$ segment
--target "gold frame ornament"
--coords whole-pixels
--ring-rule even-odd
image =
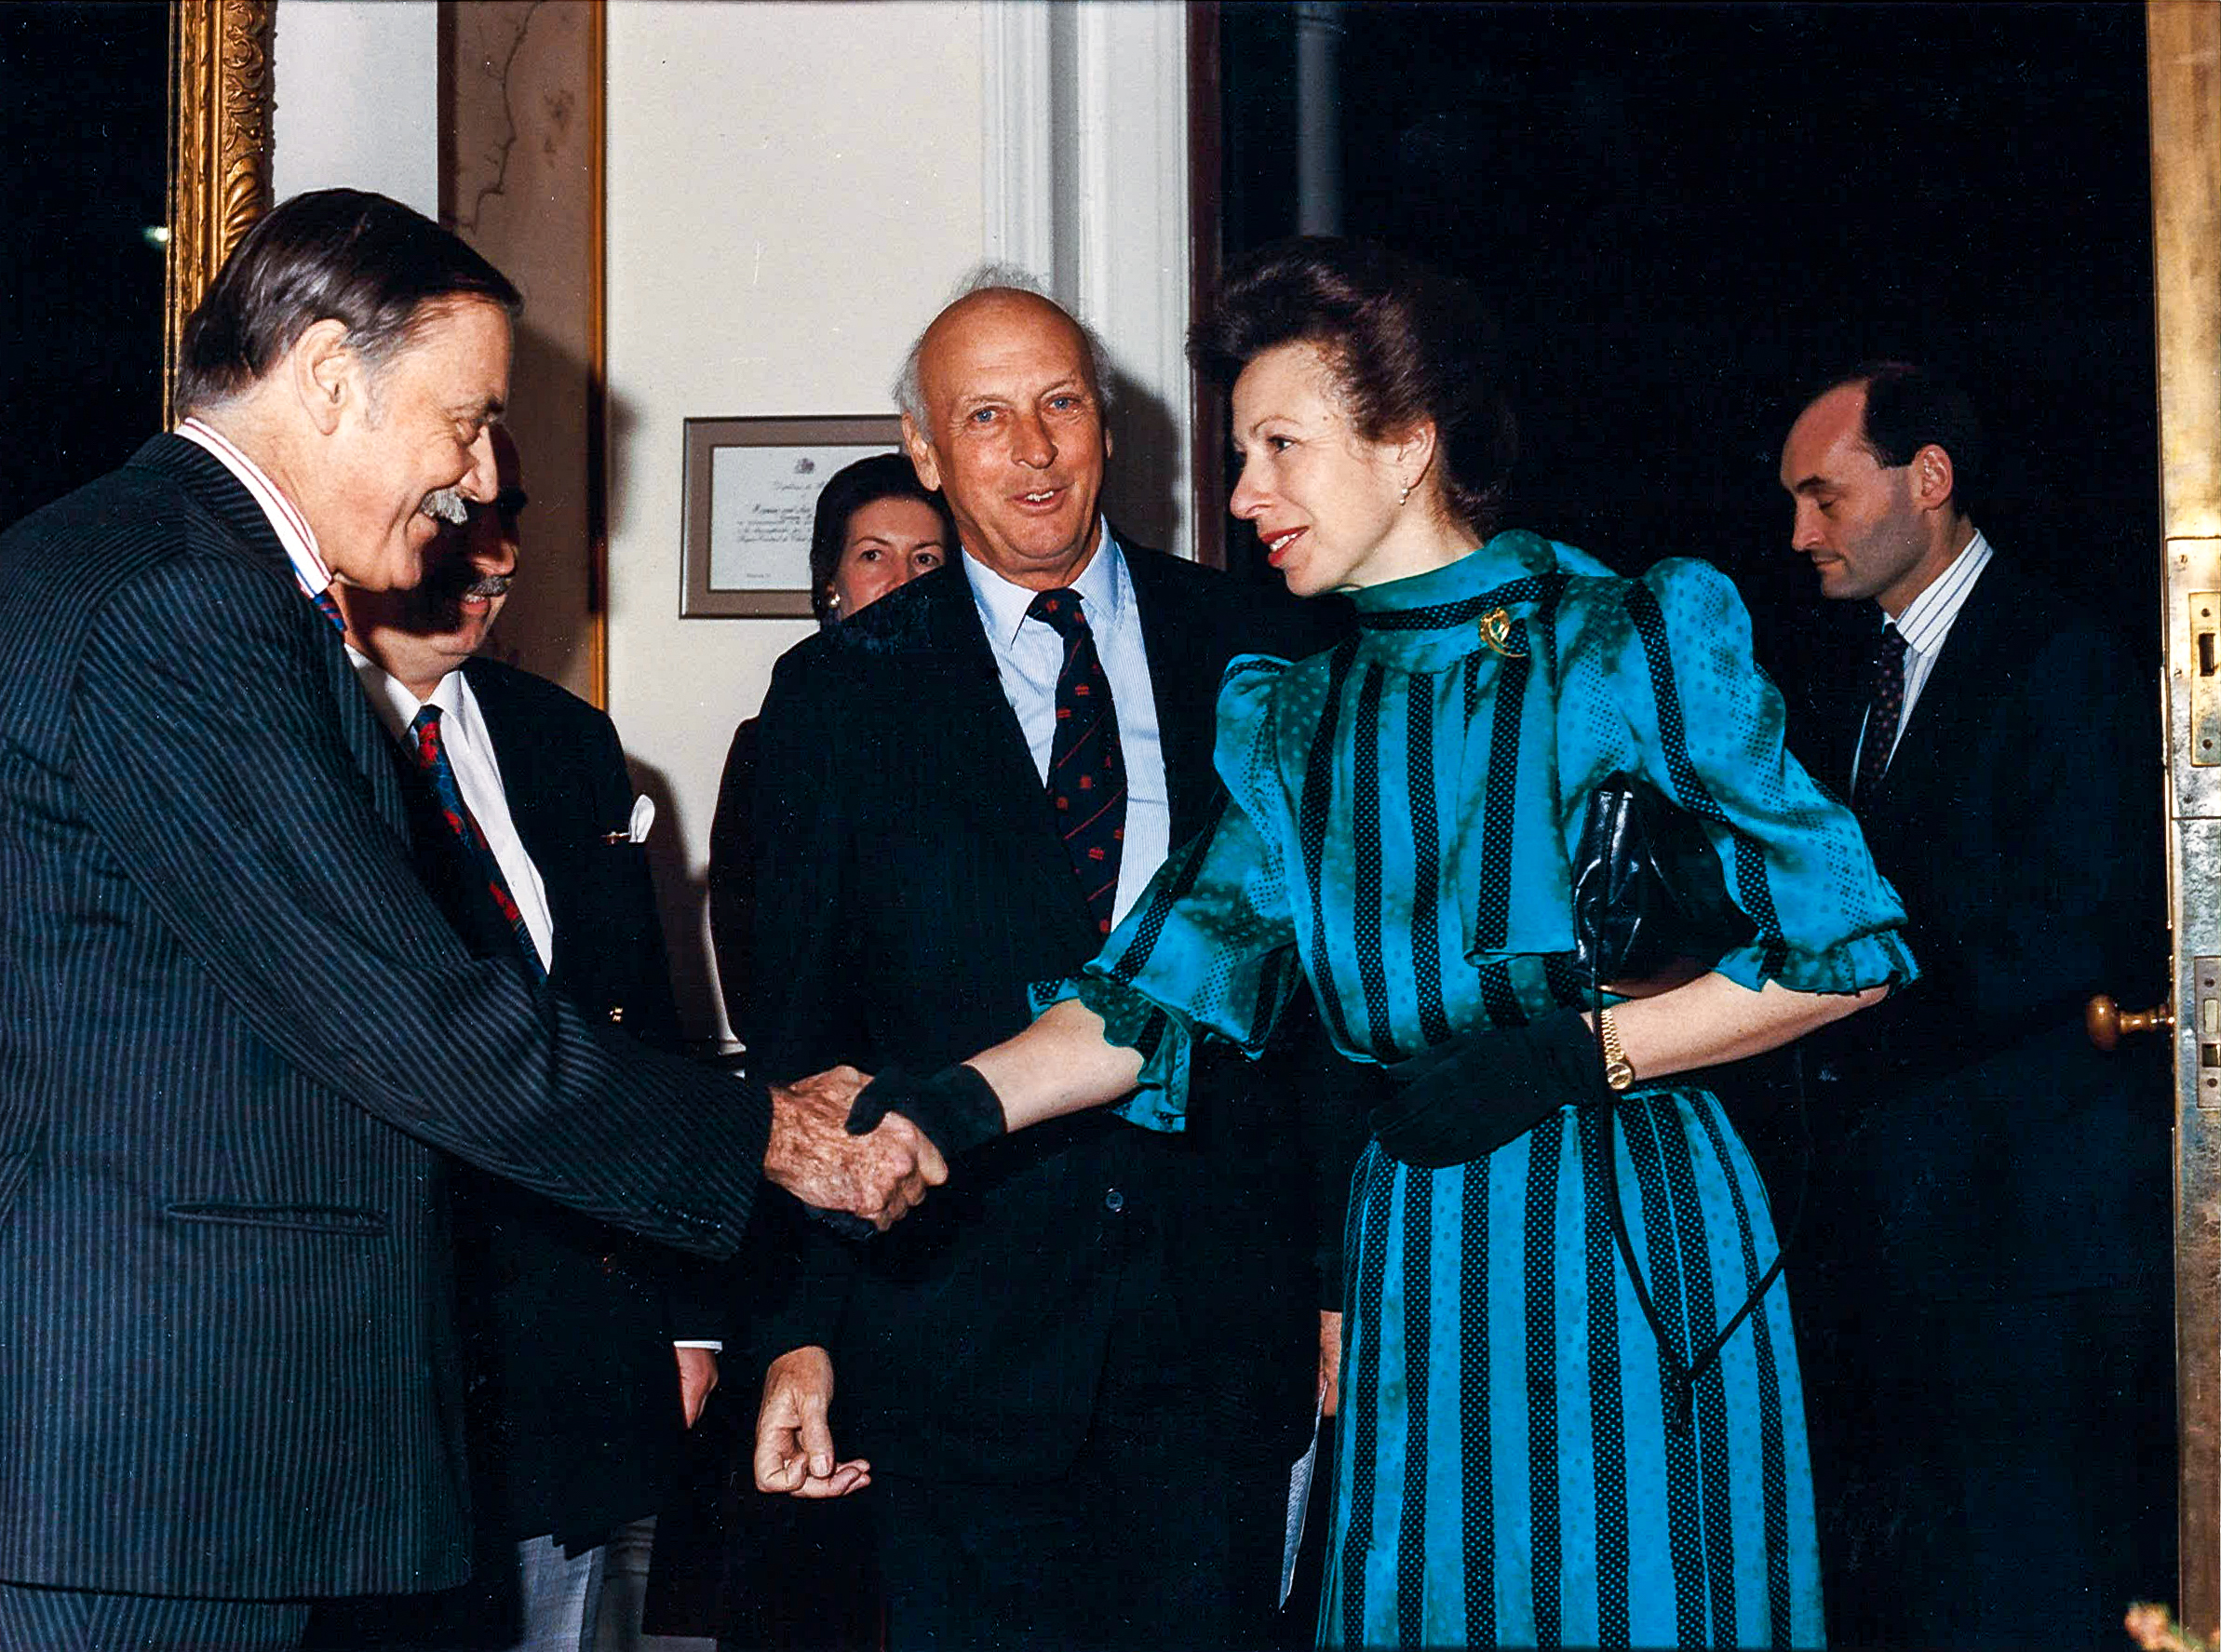
[[[174,423],[173,385],[183,325],[240,235],[269,208],[273,88],[272,41],[276,0],[170,0],[170,137],[164,356],[164,423]]]

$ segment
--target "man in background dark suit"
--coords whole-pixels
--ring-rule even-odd
[[[801,1273],[764,1382],[755,1456],[758,1485],[806,1498],[870,1485],[893,1646],[1258,1645],[1270,1634],[1288,1471],[1313,1413],[1321,1315],[1308,1208],[1339,1227],[1341,1186],[1306,1199],[1297,1100],[1286,1071],[1223,1053],[1203,1058],[1190,1135],[1161,1136],[1096,1114],[979,1148],[926,1221],[857,1250],[808,1231]],[[1210,762],[1217,682],[1230,655],[1250,649],[1301,655],[1325,643],[1299,616],[1205,570],[1119,542],[1097,512],[1105,459],[1104,370],[1092,339],[1055,303],[987,275],[925,330],[899,389],[910,457],[953,511],[964,554],[790,651],[780,663],[761,716],[750,987],[738,1027],[760,1077],[814,1070],[829,1059],[932,1068],[998,1041],[1030,1022],[1029,985],[1075,972],[1168,850],[1202,826],[1218,795]],[[1109,693],[1115,729],[1068,748],[1058,728]],[[1084,834],[1107,806],[1124,825],[1091,843]]]
[[[1793,546],[1812,559],[1825,597],[1879,608],[1874,659],[1856,684],[1841,684],[1810,766],[1851,797],[1879,866],[1902,892],[1924,979],[1899,999],[1810,1042],[1817,1153],[1795,1277],[1833,1643],[1852,1646],[2112,1645],[2130,1599],[2167,1589],[2174,1568],[2169,1084],[2154,1051],[2101,1054],[2083,1033],[2083,1001],[2149,979],[2163,955],[2156,696],[2127,649],[2061,596],[1992,550],[1969,516],[1981,454],[1967,398],[1919,368],[1886,362],[1852,373],[1806,406],[1784,444],[1780,477],[1797,503]]]
[[[463,1589],[332,1612],[313,1642],[380,1646],[622,1647],[638,1632],[638,1579],[609,1576],[609,1560],[638,1541],[617,1528],[652,1517],[667,1487],[679,1442],[715,1383],[724,1315],[674,1254],[495,1178],[464,1167],[454,1182],[478,1559]],[[515,443],[495,428],[496,496],[442,534],[420,584],[398,591],[341,590],[350,656],[401,758],[424,877],[476,955],[537,967],[579,1013],[667,1051],[682,1041],[643,842],[652,814],[636,805],[620,744],[609,718],[550,682],[478,655],[518,571],[524,493]],[[526,925],[523,933],[468,875],[468,864],[415,764],[418,724],[436,717],[472,816],[491,842]]]
[[[734,1251],[765,1174],[805,1197],[890,1221],[941,1173],[936,1154],[898,1135],[851,1147],[842,1129],[855,1075],[771,1093],[619,1038],[505,960],[472,958],[416,875],[394,755],[342,648],[330,585],[412,585],[441,512],[495,492],[488,432],[505,397],[516,289],[457,238],[384,196],[330,190],[289,200],[249,230],[186,328],[176,394],[190,417],[111,476],[36,514],[0,546],[0,1647],[290,1647],[315,1596],[433,1589],[462,1580],[467,1548],[462,1410],[444,1170],[451,1154],[592,1216],[713,1256]]]

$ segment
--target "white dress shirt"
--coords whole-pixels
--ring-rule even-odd
[[[469,684],[461,670],[451,671],[437,684],[428,699],[422,702],[377,664],[349,645],[348,655],[378,717],[412,762],[416,745],[410,727],[424,704],[440,708],[442,739],[462,795],[508,884],[545,971],[552,966],[552,920],[543,880],[520,840],[510,813],[492,743]]]
[[[1105,522],[1101,527],[1098,548],[1071,587],[1079,594],[1112,696],[1127,781],[1128,796],[1113,921],[1123,920],[1170,851],[1169,805],[1157,712],[1141,625],[1125,558]],[[965,551],[962,561],[995,660],[1005,696],[1018,720],[1045,790],[1056,726],[1056,689],[1066,653],[1063,639],[1051,626],[1026,614],[1037,593],[1005,580]]]
[[[1885,621],[1885,628],[1894,628],[1905,642],[1904,697],[1896,729],[1891,732],[1891,758],[1958,615],[1995,552],[1978,529],[1971,541],[1947,568],[1906,606],[1902,613]],[[1852,772],[1857,772],[1857,759],[1854,754]]]

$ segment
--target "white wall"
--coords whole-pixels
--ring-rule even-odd
[[[277,200],[311,189],[342,185],[382,192],[434,217],[438,211],[437,17],[435,0],[278,0],[274,23],[273,190]]]
[[[627,0],[608,9],[606,355],[611,399],[609,706],[645,788],[659,794],[666,920],[689,1024],[712,1026],[700,887],[721,762],[734,725],[756,710],[776,657],[810,631],[809,622],[680,618],[682,441],[685,417],[890,412],[889,383],[902,352],[956,278],[983,254],[981,16],[977,0],[919,0],[904,4],[700,4],[695,0]]]
[[[693,1031],[723,1030],[710,975],[701,887],[719,774],[733,726],[757,709],[776,657],[809,632],[808,622],[679,618],[682,420],[697,417],[888,412],[895,363],[962,272],[982,258],[1008,258],[1032,268],[1101,329],[1135,396],[1113,419],[1121,446],[1108,497],[1145,536],[1185,551],[1186,393],[1178,345],[1186,326],[1184,26],[1178,0],[1103,0],[1069,13],[1043,0],[624,0],[606,8],[606,358],[610,394],[609,706],[640,781],[662,811],[654,848],[683,1011]],[[337,182],[381,190],[433,214],[437,208],[437,11],[433,0],[278,0],[274,181],[279,196]]]

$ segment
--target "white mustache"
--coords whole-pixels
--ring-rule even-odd
[[[468,520],[467,502],[456,488],[443,488],[426,495],[420,506],[422,513],[458,527]]]
[[[485,575],[477,580],[461,594],[464,599],[494,599],[505,596],[512,584],[512,575]]]

